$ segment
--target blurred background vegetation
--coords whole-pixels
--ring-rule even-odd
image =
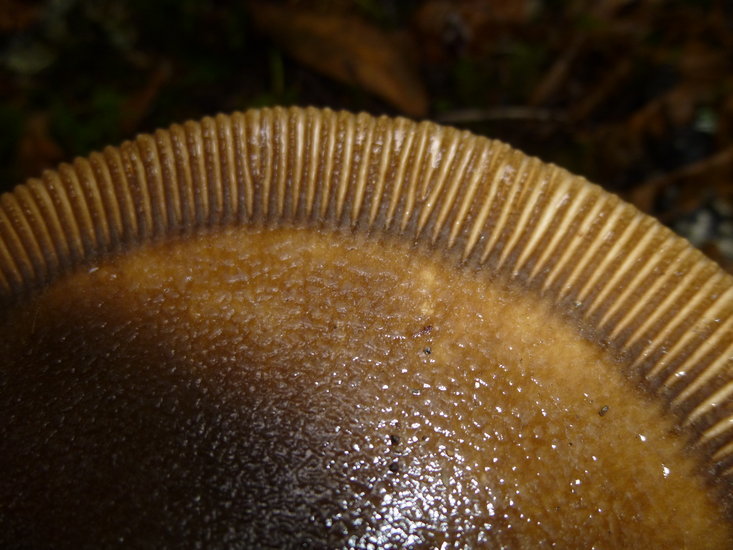
[[[132,0],[0,0],[0,190],[6,190],[58,163],[171,123],[211,114],[268,105],[311,105],[434,120],[507,141],[524,151],[588,177],[661,219],[731,271],[733,267],[733,3],[727,0],[289,0],[274,1]]]

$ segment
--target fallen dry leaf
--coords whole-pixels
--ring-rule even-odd
[[[0,0],[0,32],[15,32],[23,30],[35,23],[39,18],[41,14],[42,2],[35,0]]]
[[[360,87],[380,97],[408,115],[415,117],[424,117],[428,110],[428,97],[419,75],[417,65],[410,60],[410,53],[398,38],[383,31],[354,16],[337,14],[319,14],[284,5],[280,6],[258,2],[250,4],[251,12],[258,29],[267,34],[287,52],[301,62],[317,71],[342,82]]]
[[[20,173],[22,179],[39,175],[43,170],[52,168],[64,159],[66,155],[64,151],[51,136],[49,125],[49,116],[43,112],[38,112],[29,116],[25,123],[24,129],[18,145],[17,160]]]
[[[563,53],[556,58],[553,64],[538,83],[530,96],[529,105],[534,106],[538,106],[547,102],[551,96],[561,89],[564,84],[568,79],[568,75],[571,71],[572,67],[585,45],[585,36],[579,35],[572,39]]]
[[[418,5],[413,16],[413,25],[420,36],[420,46],[426,60],[435,63],[442,63],[466,53],[483,57],[496,48],[502,49],[502,45],[515,29],[527,24],[539,9],[538,4],[532,0],[493,0],[489,2],[485,0],[427,0]]]
[[[137,130],[145,116],[147,115],[157,99],[161,90],[171,77],[172,73],[172,68],[167,61],[162,61],[154,67],[150,73],[147,80],[138,91],[130,96],[126,101],[123,107],[122,125],[122,133],[128,135],[133,133]]]
[[[707,189],[718,187],[718,196],[732,196],[730,182],[733,177],[733,146],[729,146],[717,153],[700,161],[687,165],[677,170],[649,180],[636,186],[627,198],[639,208],[644,211],[650,212],[660,193],[666,188],[672,186],[678,187],[678,193],[683,195],[675,202],[683,204],[683,211],[690,211],[700,206],[699,202],[707,197],[697,192],[701,181],[706,181],[709,185],[703,187]],[[691,190],[693,197],[689,197],[684,194],[684,190]]]

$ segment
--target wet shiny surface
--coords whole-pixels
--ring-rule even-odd
[[[132,256],[95,265],[54,285],[38,299],[0,322],[0,352],[6,359],[0,384],[0,470],[7,473],[0,480],[0,542],[40,546],[184,541],[186,546],[264,542],[274,546],[475,546],[483,542],[506,547],[727,547],[731,531],[671,428],[658,409],[620,377],[617,366],[537,300],[397,245],[281,229],[254,235],[234,232],[152,247]]]

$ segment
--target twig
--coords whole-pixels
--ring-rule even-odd
[[[478,122],[513,120],[530,121],[536,121],[546,123],[563,123],[567,121],[567,116],[563,113],[559,113],[554,110],[524,106],[505,106],[483,109],[461,109],[449,111],[439,114],[435,117],[437,122],[449,124],[456,124]]]

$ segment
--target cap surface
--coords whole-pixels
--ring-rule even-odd
[[[0,197],[0,351],[6,359],[0,384],[0,435],[9,443],[0,454],[0,469],[14,474],[0,483],[4,541],[34,544],[194,540],[203,544],[271,540],[274,547],[303,544],[335,546],[486,543],[528,546],[596,541],[722,547],[731,541],[727,510],[731,502],[733,297],[731,277],[663,226],[593,184],[497,142],[430,123],[295,108],[256,110],[173,126],[61,167]]]

